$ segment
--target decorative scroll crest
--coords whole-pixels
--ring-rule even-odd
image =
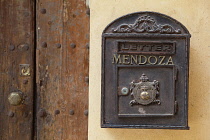
[[[157,100],[157,98],[159,95],[159,82],[156,80],[152,81],[154,82],[149,82],[149,78],[144,74],[142,74],[142,75],[139,82],[134,82],[133,80],[130,84],[130,89],[131,95],[134,99],[129,102],[131,103],[129,103],[131,106],[136,105],[147,105],[153,103],[158,103],[160,106],[160,100]]]
[[[149,16],[145,15],[147,16],[142,16],[137,19],[134,24],[123,24],[119,25],[116,29],[113,28],[112,32],[115,33],[152,33],[169,34],[180,34],[181,32],[181,30],[179,29],[174,29],[171,25],[167,24],[161,25],[162,24],[157,24],[155,20]]]

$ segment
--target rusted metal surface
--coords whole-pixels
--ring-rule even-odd
[[[102,35],[102,106],[101,127],[128,128],[154,128],[177,129],[189,129],[188,124],[188,82],[189,60],[189,41],[190,35],[187,29],[182,24],[168,16],[152,12],[140,12],[124,16],[114,21],[106,27]]]
[[[36,52],[37,60],[36,58],[37,82],[36,80],[37,88],[37,113],[38,111],[37,124],[37,138],[41,140],[50,140],[54,139],[59,140],[63,139],[74,140],[83,140],[87,139],[87,125],[88,120],[87,116],[88,102],[88,84],[87,80],[88,75],[89,55],[89,50],[86,46],[89,42],[89,16],[86,12],[88,8],[87,8],[84,0],[71,0],[67,1],[57,0],[43,0],[41,1],[37,1],[37,14],[36,18],[37,24],[37,48]]]
[[[34,2],[29,0],[1,0],[0,5],[0,140],[31,140],[33,133],[32,123],[33,119],[33,95],[34,91],[33,89],[34,71],[33,72],[34,59]],[[20,76],[20,64],[29,64],[31,69],[30,75]],[[21,91],[24,95],[24,102],[22,103],[20,98],[18,94],[13,94]],[[10,97],[10,93],[13,93]],[[27,81],[26,83],[22,81]]]

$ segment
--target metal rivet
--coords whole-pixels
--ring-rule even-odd
[[[18,49],[22,51],[27,51],[29,49],[29,45],[27,44],[20,44],[19,46],[18,44]]]
[[[61,48],[61,44],[59,43],[57,43],[56,46],[57,48]]]
[[[69,111],[70,115],[74,115],[74,110],[71,110]]]
[[[9,117],[14,117],[14,114],[11,110],[8,114]]]
[[[48,24],[51,25],[52,23],[52,21],[48,21]]]
[[[10,105],[17,106],[21,104],[21,102],[22,104],[24,100],[23,97],[23,93],[21,92],[11,92],[8,98]]]
[[[124,87],[121,89],[121,93],[124,95],[127,95],[129,91],[130,90],[126,87]]]
[[[15,47],[14,45],[10,45],[9,48],[10,51],[12,51],[16,48]]]
[[[75,48],[76,46],[76,44],[75,43],[71,43],[70,46],[71,48]]]
[[[26,79],[24,79],[23,82],[23,84],[28,84],[28,80]]]
[[[87,49],[89,49],[89,43],[87,43],[86,46]]]
[[[55,112],[55,116],[56,115],[60,114],[60,110],[55,110],[54,114]]]
[[[90,11],[89,7],[86,11],[86,14],[89,15],[90,15]]]
[[[47,115],[46,111],[44,109],[40,109],[38,113],[38,116],[41,117],[46,117]]]
[[[45,42],[43,42],[41,46],[44,48],[48,47],[47,46],[47,43]]]
[[[88,116],[88,110],[85,110],[84,113],[85,116]]]
[[[44,14],[46,14],[46,9],[41,9],[41,13]]]
[[[89,77],[85,77],[85,82],[89,83]]]

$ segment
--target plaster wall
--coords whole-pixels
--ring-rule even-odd
[[[210,84],[209,80],[210,76],[210,0],[90,0],[90,42],[90,69],[89,102],[89,131],[88,129],[89,140],[165,140],[210,140]],[[138,11],[153,11],[168,15],[185,25],[192,35],[190,49],[190,66],[189,89],[189,122],[190,130],[175,130],[153,129],[126,129],[100,128],[101,95],[101,36],[102,32],[107,25],[115,19],[121,16]]]

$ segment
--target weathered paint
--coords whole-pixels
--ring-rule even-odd
[[[210,63],[208,60],[210,57],[209,50],[210,52],[210,41],[208,38],[210,37],[209,28],[210,16],[209,18],[210,8],[210,1],[204,0],[197,1],[195,0],[186,1],[180,0],[156,0],[158,1],[150,0],[128,0],[90,0],[91,21],[90,39],[90,82],[89,109],[90,107],[89,116],[89,140],[135,140],[139,139],[150,140],[154,139],[159,140],[167,139],[174,140],[180,139],[201,140],[199,139],[206,140],[210,139],[210,112],[209,108],[210,104],[210,89],[208,79],[210,76],[209,69],[210,71]],[[121,16],[130,13],[137,12],[140,11],[150,11],[159,12],[170,16],[176,19],[185,25],[189,30],[191,34],[190,67],[189,92],[189,122],[190,130],[168,130],[136,129],[120,129],[100,128],[101,92],[101,36],[102,32],[107,25],[108,24],[115,19]]]

